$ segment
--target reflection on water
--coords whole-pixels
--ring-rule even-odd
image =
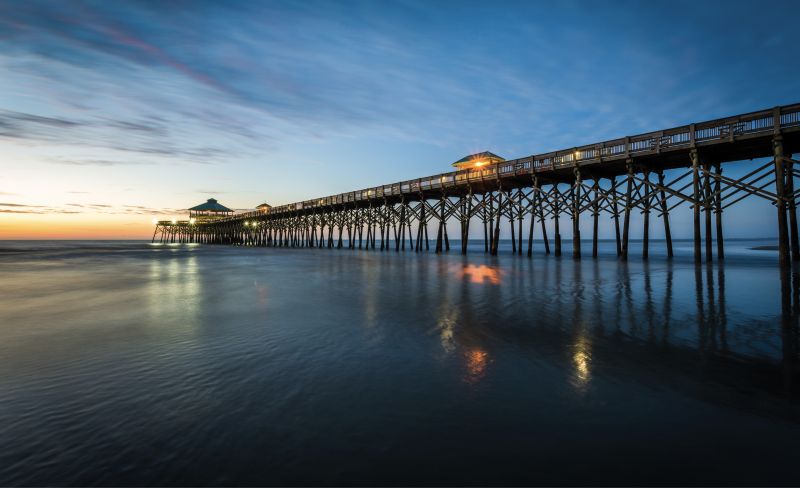
[[[590,350],[591,344],[586,336],[582,335],[578,337],[573,349],[574,351],[572,356],[575,370],[573,383],[579,391],[587,387],[590,380],[590,367],[591,359]]]
[[[797,392],[800,279],[796,273],[779,274],[772,255],[753,255],[730,244],[726,264],[695,267],[687,253],[672,260],[621,263],[612,257],[575,262],[570,259],[404,254],[318,250],[257,249],[147,245],[136,243],[52,243],[0,255],[0,427],[0,484],[219,484],[480,483],[642,483],[654,479],[679,484],[792,482],[800,417]],[[587,453],[576,466],[575,452]]]
[[[494,267],[483,265],[478,265],[468,264],[460,268],[460,275],[468,279],[471,283],[501,285],[501,271]]]
[[[476,348],[465,352],[466,362],[466,373],[465,380],[470,383],[476,383],[482,379],[486,372],[486,370],[489,360],[488,352]]]

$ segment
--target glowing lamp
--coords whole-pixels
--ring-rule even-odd
[[[177,220],[176,219],[172,219],[171,222],[173,225],[177,223]]]
[[[158,224],[158,220],[154,218],[153,220],[152,218],[152,222],[155,226],[156,225]]]
[[[191,217],[189,221],[190,225],[194,225],[196,221],[196,219]]]

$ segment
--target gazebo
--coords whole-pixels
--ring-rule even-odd
[[[196,206],[189,209],[190,215],[190,219],[193,218],[202,221],[212,220],[233,214],[234,211],[218,203],[217,199],[211,198],[204,203]]]
[[[268,213],[272,207],[268,204],[266,203],[262,203],[256,207],[256,211],[257,210],[263,213]]]
[[[482,152],[469,155],[453,163],[452,166],[456,167],[458,170],[473,169],[505,161],[505,159],[497,155],[487,151]]]

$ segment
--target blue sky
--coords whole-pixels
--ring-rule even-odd
[[[382,2],[248,2],[0,1],[0,152],[5,175],[0,186],[0,236],[11,219],[29,223],[46,217],[85,232],[115,223],[137,236],[157,211],[168,215],[214,195],[230,207],[249,208],[263,201],[279,204],[446,171],[452,161],[484,149],[511,158],[800,101],[800,70],[792,21],[800,17],[800,2]],[[748,213],[731,225],[734,235],[757,223],[760,235],[771,235],[769,207],[748,205]]]

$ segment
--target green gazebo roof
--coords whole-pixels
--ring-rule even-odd
[[[196,206],[189,209],[191,211],[200,211],[223,212],[232,212],[234,211],[218,203],[217,199],[211,198],[204,203]]]

